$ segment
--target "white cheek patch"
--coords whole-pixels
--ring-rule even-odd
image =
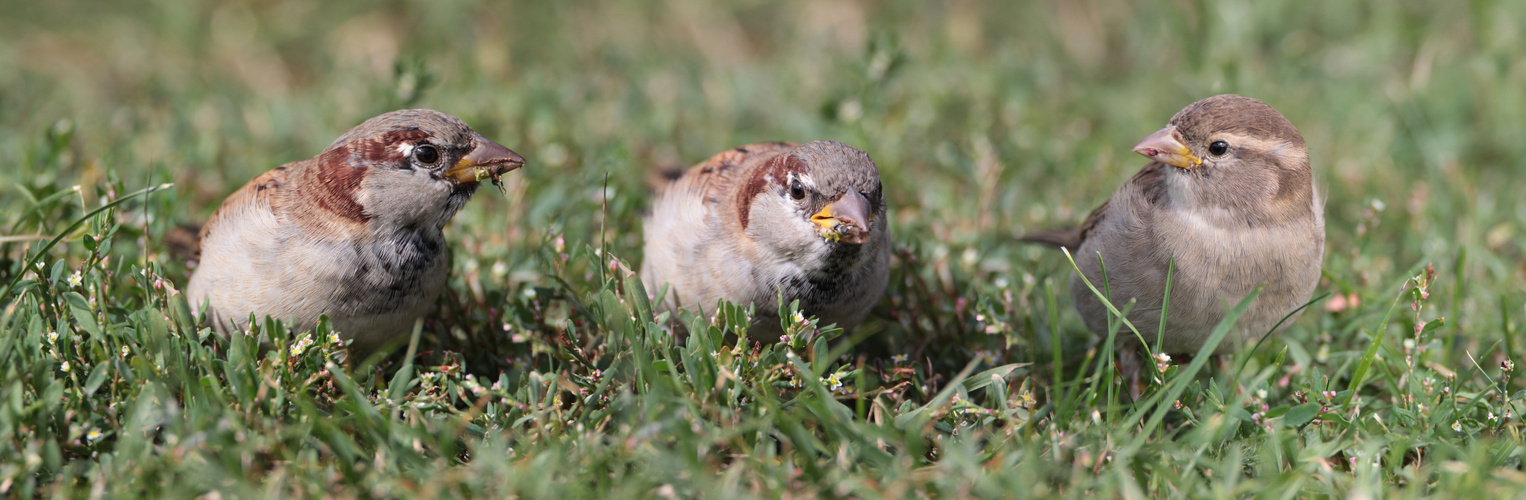
[[[399,145],[397,149],[403,156],[408,157],[412,152],[415,149],[416,145],[409,143],[404,143]]]
[[[753,226],[761,230],[774,232],[776,237],[790,236],[783,239],[793,242],[796,251],[801,251],[823,241],[817,235],[817,226],[809,220],[809,214],[802,211],[802,206],[792,198],[786,197],[763,197],[768,199],[765,203],[772,206],[764,209],[777,216],[771,217],[754,218]]]

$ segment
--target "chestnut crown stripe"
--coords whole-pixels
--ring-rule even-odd
[[[348,145],[331,149],[319,157],[317,168],[310,171],[309,176],[316,176],[317,189],[313,196],[319,208],[346,220],[361,223],[367,222],[372,218],[365,214],[363,206],[355,199],[368,166],[361,162],[350,162],[351,154]]]
[[[372,218],[365,214],[364,208],[357,200],[356,196],[365,173],[370,166],[394,165],[408,160],[398,146],[402,144],[421,141],[430,137],[429,133],[415,129],[390,130],[377,137],[367,138],[333,146],[317,158],[316,172],[318,191],[315,198],[320,208],[334,214],[343,219],[359,223],[367,222]]]
[[[411,129],[393,130],[384,133],[377,139],[358,141],[363,149],[359,151],[356,160],[368,165],[396,164],[407,160],[399,146],[406,144],[419,142],[430,138],[430,134],[416,128]]]
[[[809,169],[808,165],[800,158],[791,154],[777,156],[771,159],[763,166],[754,170],[753,175],[742,188],[736,200],[739,220],[741,228],[745,231],[748,227],[750,222],[750,208],[753,201],[758,195],[769,190],[771,185],[782,185],[789,177],[789,173],[806,173]]]

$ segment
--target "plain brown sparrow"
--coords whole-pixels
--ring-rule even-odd
[[[1112,303],[1120,309],[1131,300],[1136,302],[1127,317],[1149,343],[1156,344],[1168,268],[1174,264],[1161,353],[1195,354],[1230,309],[1259,286],[1264,288],[1216,350],[1220,355],[1255,344],[1280,321],[1308,302],[1320,277],[1324,241],[1323,202],[1316,194],[1305,142],[1294,126],[1276,110],[1257,99],[1221,94],[1193,103],[1175,115],[1166,127],[1148,136],[1132,149],[1152,160],[1076,229],[1033,234],[1023,239],[1068,248],[1085,278],[1102,291],[1104,265]],[[1070,290],[1080,314],[1092,332],[1106,336],[1109,311],[1079,277],[1072,278]],[[1137,360],[1120,364],[1127,375],[1137,376]],[[1126,327],[1118,333],[1126,345],[1138,345]]]

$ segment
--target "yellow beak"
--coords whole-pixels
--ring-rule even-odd
[[[459,184],[474,183],[486,178],[498,179],[502,174],[523,166],[525,161],[523,157],[505,147],[487,139],[478,134],[474,138],[474,149],[462,158],[457,164],[447,171],[447,177]]]
[[[1203,163],[1201,159],[1195,156],[1177,135],[1175,125],[1170,125],[1150,135],[1134,146],[1133,151],[1142,155],[1154,161],[1189,170],[1193,170]]]
[[[854,189],[849,190],[810,218],[817,227],[819,233],[825,240],[853,244],[862,244],[868,240],[870,236],[873,219],[868,200]]]

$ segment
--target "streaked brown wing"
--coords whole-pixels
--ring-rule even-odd
[[[266,172],[254,178],[237,191],[229,196],[201,229],[198,238],[198,243],[207,239],[209,229],[217,226],[235,213],[251,210],[273,211],[271,199],[287,182],[287,166],[283,166]]]
[[[714,207],[725,202],[735,183],[744,182],[747,177],[740,173],[794,148],[795,144],[786,142],[753,143],[719,153],[689,169],[682,179],[672,187],[690,190],[702,196],[704,206]]]

